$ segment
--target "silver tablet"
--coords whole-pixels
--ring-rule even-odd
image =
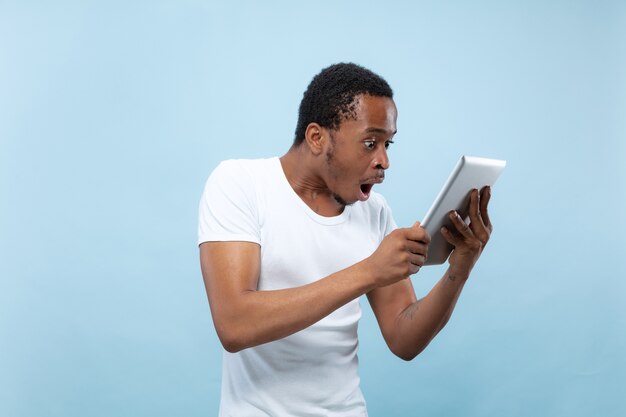
[[[430,234],[431,240],[425,265],[432,265],[441,264],[446,261],[453,248],[445,239],[440,231],[441,227],[446,226],[452,228],[452,224],[447,216],[450,211],[456,210],[465,221],[469,223],[469,198],[471,190],[475,188],[479,190],[488,185],[493,185],[505,167],[507,161],[480,157],[462,156],[426,215],[421,224]]]

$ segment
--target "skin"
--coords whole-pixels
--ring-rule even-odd
[[[492,229],[488,214],[490,187],[473,191],[470,200],[470,224],[466,225],[454,212],[449,213],[454,229],[441,231],[445,239],[455,247],[449,259],[449,266],[443,277],[424,298],[418,300],[408,276],[418,272],[426,259],[430,237],[417,221],[412,227],[396,229],[386,237],[372,255],[358,263],[305,286],[273,291],[257,291],[260,268],[260,245],[248,242],[206,242],[200,245],[200,257],[203,276],[217,334],[226,350],[232,352],[286,337],[311,325],[357,297],[366,294],[374,312],[385,340],[391,351],[402,359],[411,360],[425,348],[449,320],[463,287],[489,239]],[[337,130],[326,129],[315,123],[308,124],[303,143],[290,149],[280,160],[286,176],[293,189],[311,209],[324,216],[337,216],[347,205],[368,199],[372,184],[381,182],[389,165],[388,148],[396,131],[397,110],[392,99],[362,95],[357,97],[356,119],[344,119]]]

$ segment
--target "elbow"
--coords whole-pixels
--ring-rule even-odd
[[[416,353],[410,352],[412,353],[396,353],[396,356],[403,360],[407,362],[411,361],[416,357],[418,356],[419,352],[414,352]]]
[[[246,313],[245,309],[239,307],[235,308],[223,308],[220,310],[212,309],[212,317],[215,330],[222,346],[228,353],[236,353],[245,349],[259,344],[259,334],[258,329],[250,319],[250,315]]]
[[[224,325],[218,326],[216,322],[216,331],[219,339],[223,347],[227,352],[232,353],[236,353],[248,347],[242,332],[235,328],[235,326]]]
[[[244,349],[244,347],[242,344],[237,342],[237,341],[220,338],[221,343],[223,347],[227,352],[232,353],[236,353]]]
[[[416,358],[419,354],[423,352],[428,345],[428,343],[423,344],[410,346],[408,346],[391,348],[392,353],[399,358],[407,362],[411,361]]]
[[[218,333],[218,337],[223,347],[227,352],[232,353],[236,353],[246,348],[247,347],[240,338],[236,337],[236,335],[226,335]]]
[[[419,350],[401,352],[394,352],[395,355],[401,359],[407,362],[411,361],[419,355],[423,349]]]

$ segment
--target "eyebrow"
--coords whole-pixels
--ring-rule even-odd
[[[389,132],[389,131],[385,129],[379,128],[369,127],[371,128],[367,128],[364,133],[373,133],[388,134]],[[394,135],[397,133],[397,129],[390,134]]]

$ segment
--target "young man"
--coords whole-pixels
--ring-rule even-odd
[[[294,143],[283,157],[260,160],[233,160],[222,162],[209,176],[200,205],[199,236],[201,266],[215,328],[224,348],[220,416],[367,416],[365,402],[360,390],[357,368],[357,324],[361,314],[357,297],[366,294],[391,352],[408,361],[420,353],[447,323],[461,291],[493,230],[487,212],[490,188],[472,191],[468,226],[454,212],[449,215],[456,230],[441,229],[444,236],[454,247],[446,273],[425,298],[417,301],[409,276],[418,272],[426,259],[430,237],[417,221],[411,228],[397,228],[384,198],[371,189],[383,181],[389,162],[387,151],[396,132],[397,113],[391,88],[381,77],[355,64],[336,64],[321,71],[308,86],[301,102]]]

